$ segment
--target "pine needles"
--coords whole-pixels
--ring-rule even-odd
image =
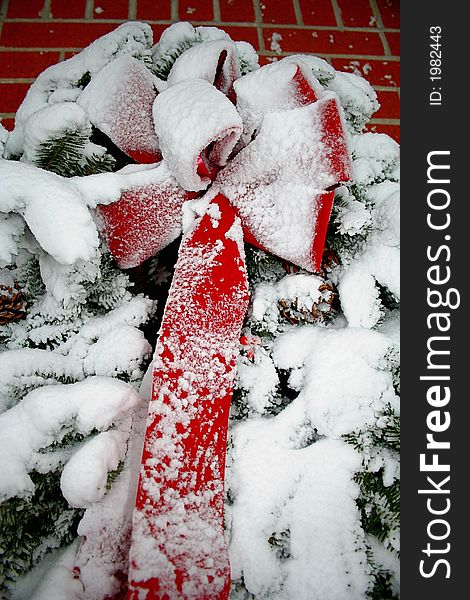
[[[113,169],[115,161],[113,157],[106,153],[100,155],[94,154],[87,156],[85,154],[86,147],[89,142],[89,138],[87,134],[78,130],[66,130],[61,137],[41,143],[36,153],[36,158],[35,163],[39,167],[65,177],[81,176],[114,170]]]

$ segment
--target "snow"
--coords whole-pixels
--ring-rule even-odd
[[[262,415],[270,405],[274,396],[279,380],[273,361],[264,349],[260,348],[254,352],[254,356],[252,360],[246,358],[238,360],[237,369],[237,389],[244,391],[243,400],[254,414]]]
[[[297,310],[310,314],[314,307],[326,311],[330,310],[331,292],[325,285],[325,281],[319,276],[298,273],[286,276],[274,285],[262,284],[257,285],[253,293],[251,305],[251,316],[254,322],[263,322],[264,326],[268,326],[271,319],[276,327],[278,314],[277,307],[280,301],[290,303],[294,302]]]
[[[371,574],[365,550],[366,541],[360,523],[360,516],[355,502],[360,490],[353,481],[354,473],[361,469],[361,455],[341,439],[342,435],[379,423],[378,416],[389,403],[397,410],[397,400],[386,362],[392,339],[374,331],[349,327],[326,328],[305,325],[287,331],[275,339],[272,354],[275,367],[289,371],[289,386],[300,393],[276,417],[253,418],[233,426],[231,443],[233,447],[227,467],[228,494],[233,500],[229,514],[231,572],[233,581],[242,581],[249,594],[281,600],[320,598],[349,598],[364,599],[369,588]],[[389,483],[395,476],[395,458],[384,454],[381,458]],[[390,564],[393,559],[386,555],[381,560]],[[245,360],[239,372],[244,373]]]
[[[71,306],[85,302],[86,298],[86,293],[85,284],[91,281],[95,281],[99,273],[99,261],[97,257],[90,261],[77,261],[71,265],[62,265],[49,255],[43,252],[39,257],[39,264],[41,277],[47,291],[55,301],[65,307]]]
[[[341,198],[342,202],[338,209],[338,213],[334,222],[338,224],[338,232],[343,235],[356,235],[362,233],[371,227],[372,221],[372,216],[370,210],[361,202],[355,200],[353,196],[349,195],[345,187],[338,191],[336,198]]]
[[[206,81],[201,79],[189,79],[173,85],[157,96],[154,105],[154,113],[155,127],[160,143],[162,154],[176,180],[186,190],[197,191],[205,189],[210,182],[210,178],[197,175],[198,158],[210,144],[214,144],[207,157],[210,162],[219,166],[226,165],[229,156],[241,134],[242,128],[241,118],[232,103],[219,91]]]
[[[26,164],[0,159],[0,177],[2,184],[0,195],[0,212],[16,212],[21,214],[32,232],[45,251],[52,255],[60,264],[71,264],[79,259],[90,260],[96,255],[98,244],[97,231],[91,217],[78,192],[63,178],[55,174]]]
[[[351,147],[353,155],[353,169],[355,182],[362,185],[367,185],[387,178],[394,179],[398,179],[399,146],[393,139],[386,135],[368,132],[351,138]]]
[[[240,69],[237,46],[229,40],[215,40],[213,41],[203,42],[190,48],[177,58],[170,72],[167,81],[169,87],[185,80],[197,78],[203,79],[214,85],[225,94],[228,93],[234,80],[240,76]],[[217,82],[216,80],[219,70],[221,70]],[[223,59],[222,67],[220,68],[219,63]]]
[[[335,76],[327,85],[328,89],[334,91],[338,96],[342,106],[345,110],[347,119],[353,130],[357,132],[361,132],[366,124],[374,113],[381,107],[377,100],[377,94],[370,84],[363,78],[351,73],[336,72]]]
[[[139,397],[130,385],[116,379],[104,377],[90,377],[84,381],[72,384],[62,384],[46,386],[34,390],[28,394],[15,406],[0,416],[1,443],[0,460],[0,497],[3,501],[13,496],[28,497],[34,490],[34,485],[27,472],[35,467],[36,454],[71,431],[84,435],[90,434],[94,430],[104,430],[123,417],[139,403]]]
[[[156,95],[157,79],[143,63],[130,56],[121,56],[102,68],[85,88],[76,101],[86,112],[90,120],[97,128],[103,132],[123,151],[138,160],[144,158],[143,162],[155,162],[159,157],[159,147],[153,124],[152,113],[152,106]]]
[[[363,197],[369,206],[367,211],[370,216],[370,230],[364,242],[351,255],[342,257],[342,266],[338,275],[338,285],[342,309],[351,326],[374,327],[382,316],[382,311],[380,307],[379,292],[376,286],[376,282],[388,289],[398,301],[400,297],[400,254],[399,183],[387,180],[368,187]],[[341,219],[342,223],[351,214],[346,213]]]
[[[164,75],[167,69],[172,66],[173,62],[181,55],[190,48],[201,43],[216,41],[230,42],[230,36],[224,31],[215,27],[200,26],[195,28],[188,22],[178,22],[171,25],[164,30],[158,42],[152,50],[153,63],[155,71]],[[258,68],[258,56],[251,44],[242,41],[240,42],[235,42],[240,60],[240,66],[243,73],[245,73]],[[160,92],[166,87],[160,84]]]
[[[214,597],[220,594],[226,583],[229,573],[223,535],[223,473],[226,447],[225,439],[230,395],[234,379],[239,336],[248,301],[243,257],[241,224],[223,197],[217,197],[212,202],[219,210],[210,210],[183,239],[154,358],[153,391],[149,411],[137,501],[133,517],[133,534],[130,555],[130,589],[134,591],[145,588],[149,579],[158,577],[161,592],[172,596],[176,594],[175,572],[180,571],[183,575],[182,588],[184,596],[195,597],[203,593]],[[221,282],[217,289],[212,287],[214,279]]]
[[[148,398],[146,402],[140,402],[133,415],[128,444],[128,449],[122,468],[113,485],[101,501],[90,505],[87,509],[78,527],[78,533],[82,538],[75,564],[80,570],[80,580],[86,590],[88,600],[102,600],[103,596],[113,596],[122,590],[123,580],[122,575],[127,576],[129,557],[132,513],[135,501],[146,421],[148,410]]]
[[[115,376],[124,372],[130,372],[133,379],[132,374],[140,375],[139,366],[143,356],[149,355],[149,344],[141,331],[132,326],[121,325],[114,328],[101,336],[95,343],[90,346],[87,354],[83,361],[83,368],[85,376],[91,375],[98,372],[100,375]]]
[[[53,375],[60,377],[70,372],[68,360],[62,355],[49,352],[50,351],[39,349],[26,348],[19,350],[3,351],[0,355],[0,398],[1,402],[0,409],[0,413],[9,408],[10,398],[10,393],[21,381],[23,385],[30,387],[46,384],[53,379]]]
[[[121,268],[135,267],[173,241],[180,235],[182,226],[182,204],[192,196],[180,187],[171,175],[166,162],[163,161],[156,166],[152,165],[145,169],[124,169],[117,173],[106,173],[74,180],[89,205],[95,206],[99,203],[98,214],[98,222],[110,249]]]
[[[139,59],[151,61],[151,47],[153,39],[151,27],[147,24],[136,22],[129,22],[121,25],[111,32],[98,39],[78,54],[62,62],[48,68],[40,74],[30,88],[15,117],[15,128],[9,138],[6,149],[9,155],[17,155],[23,152],[23,137],[25,124],[32,114],[45,107],[51,100],[52,95],[59,91],[77,88],[77,84],[87,73],[92,77],[111,61],[120,56],[132,56]]]
[[[291,55],[290,58],[294,60],[301,59],[303,63],[307,64],[316,78],[323,86],[327,86],[334,78],[337,72],[335,70],[326,60],[316,56],[302,54],[300,55]]]
[[[283,369],[292,370],[291,380],[293,388],[301,390],[296,402],[303,404],[307,415],[319,434],[335,438],[375,422],[376,415],[387,403],[396,404],[391,375],[388,370],[381,370],[383,359],[390,347],[390,341],[384,336],[372,330],[351,327],[335,330],[306,325],[299,329],[284,333],[276,342],[273,354],[274,364]]]
[[[24,144],[23,146],[24,154],[22,158],[25,162],[35,163],[38,159],[38,153],[40,146],[46,142],[50,142],[64,136],[68,132],[80,132],[86,137],[91,136],[91,126],[85,111],[79,106],[73,102],[66,101],[46,106],[32,114],[25,124],[24,129]]]
[[[255,70],[259,68],[259,59],[258,55],[252,45],[245,41],[236,41],[235,43],[239,56],[241,74],[243,75],[247,73]]]
[[[354,473],[360,466],[360,457],[352,448],[337,440],[321,440],[303,449],[293,448],[287,438],[289,427],[284,414],[270,419],[254,419],[236,427],[234,434],[234,452],[230,488],[236,495],[231,511],[234,526],[229,546],[231,562],[232,579],[237,580],[242,577],[247,591],[257,597],[278,600],[325,598],[339,600],[346,598],[360,600],[365,597],[368,581],[363,568],[367,561],[364,551],[356,546],[354,538],[360,539],[359,516],[355,501],[358,494],[357,486],[351,481]]]
[[[365,264],[358,261],[344,272],[340,280],[338,288],[340,294],[342,310],[351,327],[358,327],[371,328],[375,326],[381,317],[382,313],[379,292],[374,278]]]
[[[210,190],[202,196],[202,197],[186,201],[182,207],[182,230],[184,234],[189,233],[195,226],[201,217],[206,213],[210,203],[213,198],[215,193]]]
[[[61,477],[61,491],[65,498],[72,507],[85,508],[102,499],[106,491],[108,472],[115,470],[123,459],[127,448],[127,434],[117,431],[105,431],[95,436],[80,448],[72,457],[64,467]]]
[[[281,34],[277,32],[274,32],[271,37],[270,50],[279,54],[282,52],[282,48],[280,44],[283,38]]]
[[[237,99],[237,109],[242,117],[244,126],[243,139],[246,144],[250,141],[254,132],[259,128],[265,115],[274,112],[288,110],[304,105],[306,102],[299,89],[294,78],[299,70],[317,97],[321,97],[323,89],[302,56],[297,57],[287,57],[278,62],[267,65],[240,78],[234,83]]]
[[[4,148],[9,136],[9,133],[1,123],[0,124],[0,156],[3,154]]]
[[[125,373],[132,379],[139,379],[142,374],[138,366],[146,356],[150,355],[151,349],[142,332],[136,328],[147,321],[153,307],[153,302],[138,295],[119,307],[100,317],[89,318],[78,333],[69,332],[67,341],[53,351],[36,348],[22,348],[15,350],[5,350],[0,355],[0,413],[9,408],[18,390],[28,390],[37,386],[57,383],[66,378],[81,380],[87,375],[117,375]],[[51,334],[46,325],[46,331],[42,332],[40,327],[32,336],[35,343],[45,342]],[[117,342],[117,346],[107,344]]]
[[[18,245],[19,240],[24,232],[25,226],[24,220],[19,215],[9,214],[0,214],[0,268],[12,263],[19,252]]]
[[[77,549],[77,541],[63,549],[57,550],[49,555],[34,569],[18,581],[15,589],[12,595],[12,600],[65,600],[83,600],[83,589],[80,583],[73,574],[74,561]]]

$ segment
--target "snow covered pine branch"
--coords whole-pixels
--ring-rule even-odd
[[[33,84],[17,114],[12,133],[0,128],[0,285],[0,405],[1,587],[6,599],[209,598],[296,600],[384,599],[398,597],[399,304],[398,147],[387,135],[362,132],[379,103],[365,79],[336,71],[324,60],[308,55],[291,56],[260,68],[254,48],[218,29],[178,23],[168,28],[154,47],[149,25],[128,22],[68,60],[47,69]],[[164,279],[169,280],[171,251],[183,234],[163,316],[154,298],[165,304]]]

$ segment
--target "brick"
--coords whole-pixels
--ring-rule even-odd
[[[394,91],[377,91],[378,100],[381,106],[379,110],[375,113],[374,113],[373,117],[379,119],[398,119],[400,116],[400,101],[398,92]]]
[[[267,64],[272,64],[270,63],[275,62],[281,59],[282,57],[260,55],[259,58],[259,62],[260,66],[263,66]]]
[[[255,49],[259,50],[258,36],[257,31],[255,27],[245,27],[227,26],[223,26],[222,29],[227,32],[234,41],[245,41],[250,43]]]
[[[97,19],[120,19],[125,20],[128,18],[129,8],[129,0],[95,0],[95,5],[93,13],[93,17]]]
[[[375,133],[384,133],[390,136],[396,141],[400,144],[400,125],[390,124],[383,124],[369,123],[366,127],[366,131],[371,131]]]
[[[400,33],[390,33],[388,32],[385,34],[390,48],[391,54],[395,56],[399,56],[400,54]]]
[[[2,45],[8,47],[24,47],[25,45],[42,48],[83,48],[99,37],[116,28],[116,24],[92,23],[60,23],[54,22],[42,23],[12,23],[6,22],[3,27],[0,39]]]
[[[219,0],[221,19],[222,21],[245,22],[254,22],[255,18],[253,3],[249,0]]]
[[[137,18],[145,20],[169,20],[171,17],[171,0],[137,0]]]
[[[344,26],[349,27],[377,27],[376,19],[371,6],[369,0],[337,0],[341,13]]]
[[[383,55],[383,46],[379,34],[368,32],[329,30],[283,29],[278,31],[274,29],[265,29],[264,34],[265,44],[267,49],[271,47],[273,33],[277,33],[283,36],[279,43],[283,52],[301,52],[331,54],[374,55]]]
[[[81,19],[85,17],[86,0],[51,0],[51,6],[50,10],[52,18],[77,19]]]
[[[332,64],[335,69],[342,71],[351,72],[362,75],[365,78],[373,85],[378,86],[400,87],[400,61],[385,61],[362,59],[352,57],[344,59],[332,59]]]
[[[0,52],[0,77],[5,78],[33,78],[40,74],[44,69],[53,64],[59,62],[61,56],[56,52]]]
[[[14,127],[14,118],[6,117],[0,117],[0,121],[4,128],[8,131],[12,131]]]
[[[268,23],[293,24],[297,23],[296,17],[292,1],[290,0],[260,0],[260,6],[263,22]]]
[[[0,112],[9,113],[15,113],[24,98],[29,87],[29,84],[17,83],[12,84],[10,83],[0,83]]]
[[[208,2],[207,0],[179,0],[179,17],[181,20],[194,21],[210,21],[214,19],[212,2]]]
[[[336,18],[330,0],[300,0],[300,6],[304,24],[316,26],[331,26],[336,27],[337,25]]]
[[[44,5],[44,0],[10,0],[8,7],[8,12],[7,14],[8,18],[39,18],[41,12]]]
[[[399,0],[377,0],[377,5],[379,9],[382,19],[383,23],[386,28],[400,28],[400,4]]]
[[[159,41],[160,37],[163,32],[168,26],[169,25],[160,25],[152,24],[151,26],[153,33],[153,39],[155,44]]]

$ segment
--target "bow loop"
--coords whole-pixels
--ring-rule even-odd
[[[216,40],[199,43],[185,51],[175,62],[168,77],[168,86],[174,85],[184,80],[189,79],[199,78],[207,81],[223,93],[230,96],[234,81],[240,77],[240,63],[237,49],[234,43],[228,39]]]
[[[235,107],[226,96],[205,80],[199,79],[187,79],[168,88],[156,97],[153,110],[156,130],[160,143],[162,154],[175,178],[184,189],[192,191],[205,190],[212,180],[208,176],[198,173],[198,160],[202,155],[206,157],[204,163],[218,167],[225,165],[242,132],[242,121]]]
[[[218,175],[215,184],[231,202],[240,216],[245,229],[245,237],[254,244],[309,271],[319,271],[327,225],[335,193],[327,189],[350,179],[351,167],[345,132],[336,95],[324,94],[321,100],[289,111],[269,113],[265,116],[257,137],[236,155]]]
[[[157,93],[156,88],[157,78],[139,61],[129,56],[123,56],[117,58],[101,69],[92,79],[77,99],[77,103],[85,109],[92,124],[106,134],[119,149],[138,162],[151,164],[161,159],[158,140],[154,128],[152,109]]]
[[[322,96],[324,90],[306,63],[299,58],[287,57],[278,62],[272,63],[254,71],[240,78],[234,83],[234,87],[237,99],[237,109],[241,115],[244,123],[243,142],[248,143],[259,128],[265,115],[274,112],[291,110],[312,103]]]

